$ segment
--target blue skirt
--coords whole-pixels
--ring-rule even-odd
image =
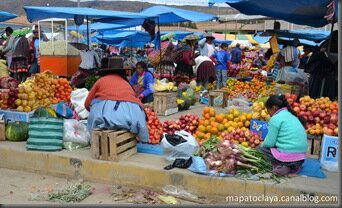
[[[141,141],[148,142],[149,138],[146,119],[146,115],[143,109],[138,104],[134,103],[121,101],[101,100],[94,99],[91,104],[87,127],[89,132],[91,133],[93,129],[98,128],[102,129],[117,130],[125,129],[137,135]]]

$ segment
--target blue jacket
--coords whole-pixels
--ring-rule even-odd
[[[221,50],[216,52],[212,55],[213,59],[214,57],[218,63],[215,67],[217,68],[215,69],[222,70],[227,70],[227,62],[231,61],[230,60],[230,56],[227,51]]]
[[[154,78],[152,73],[148,71],[149,72],[145,72],[143,82],[143,86],[144,90],[143,93],[144,97],[146,97],[152,94],[153,94],[153,92]],[[137,72],[135,72],[132,77],[130,81],[130,85],[132,86],[138,84],[138,80],[139,76]]]
[[[241,62],[242,50],[240,48],[236,48],[236,46],[231,52],[231,62],[235,64],[237,64]]]

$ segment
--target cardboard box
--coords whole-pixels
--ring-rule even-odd
[[[5,119],[5,123],[19,121],[28,122],[30,121],[30,117],[32,117],[34,113],[34,111],[28,112],[23,112],[7,110],[0,110],[0,114],[3,114]]]
[[[264,140],[266,137],[268,133],[268,122],[264,121],[255,120],[251,120],[250,129],[251,131],[256,133]]]

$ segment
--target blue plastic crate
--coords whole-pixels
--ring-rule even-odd
[[[152,154],[157,155],[164,155],[164,150],[160,144],[155,144],[153,145],[151,144],[137,143],[137,149],[138,153]]]
[[[209,103],[209,98],[201,97],[200,99],[200,103],[203,104],[208,105]]]

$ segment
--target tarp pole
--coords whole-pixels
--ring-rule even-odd
[[[160,49],[159,47],[160,53],[160,60],[158,66],[159,69],[161,65],[162,55],[162,51],[161,42],[161,38],[160,23],[160,17],[158,17],[158,29],[159,43]]]
[[[87,26],[87,41],[88,49],[90,49],[90,43],[89,30],[89,20],[88,16],[86,16]]]

